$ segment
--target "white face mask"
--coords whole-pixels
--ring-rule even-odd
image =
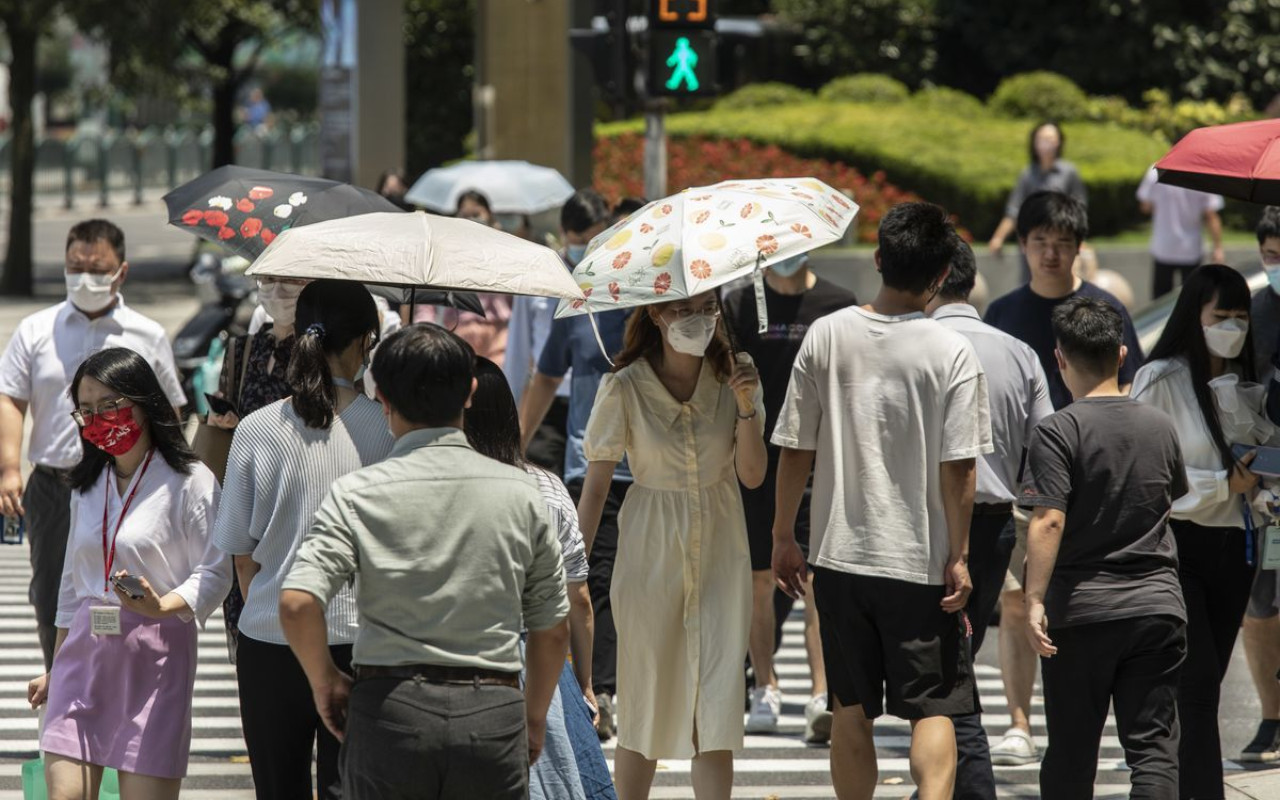
[[[297,299],[304,286],[273,281],[260,283],[258,291],[258,300],[275,325],[288,327],[294,325]]]
[[[698,313],[685,319],[669,323],[661,317],[665,328],[667,341],[676,352],[698,357],[703,357],[715,334],[718,321],[717,317],[709,317]]]
[[[116,296],[112,288],[122,271],[118,269],[114,274],[108,275],[89,273],[65,274],[68,300],[82,311],[92,314],[102,311],[113,303]]]
[[[1229,359],[1237,357],[1243,348],[1249,327],[1246,321],[1238,319],[1228,319],[1211,326],[1203,326],[1204,334],[1207,347],[1210,353],[1216,356]]]
[[[1263,266],[1269,282],[1272,291],[1280,296],[1280,263],[1275,264],[1271,264],[1264,261]]]

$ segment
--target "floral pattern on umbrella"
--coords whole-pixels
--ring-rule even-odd
[[[726,181],[712,186],[692,188],[673,196],[653,201],[593,239],[574,273],[588,300],[561,304],[558,316],[678,299],[698,294],[750,274],[760,268],[839,240],[858,213],[857,204],[829,186],[813,178]]]

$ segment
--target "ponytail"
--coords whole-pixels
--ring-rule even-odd
[[[341,354],[354,342],[378,330],[378,313],[372,297],[362,285],[350,281],[326,280],[315,281],[307,285],[299,296],[295,324],[302,332],[297,338],[290,361],[287,377],[292,393],[292,406],[308,427],[328,430],[335,418],[336,394],[333,375],[327,357]]]

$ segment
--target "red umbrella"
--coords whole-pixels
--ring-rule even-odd
[[[1272,119],[1201,128],[1187,133],[1156,165],[1160,182],[1262,204],[1280,204],[1280,120]]]

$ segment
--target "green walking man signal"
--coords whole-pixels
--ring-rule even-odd
[[[691,92],[697,92],[700,85],[695,71],[699,58],[698,54],[692,47],[687,37],[679,37],[676,42],[675,48],[666,61],[667,66],[673,69],[671,76],[666,82],[666,88],[671,91],[678,91],[682,82],[686,84],[686,91]]]

